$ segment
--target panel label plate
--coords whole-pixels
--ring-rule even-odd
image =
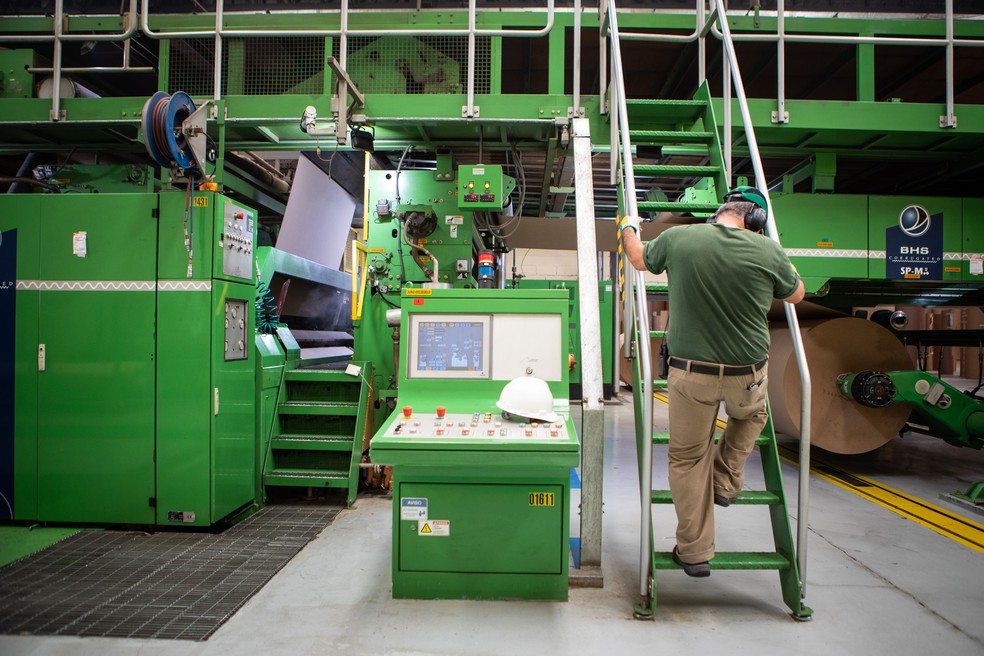
[[[404,497],[400,501],[400,506],[401,512],[400,516],[401,520],[422,520],[426,521],[428,518],[428,499],[424,498]]]
[[[917,280],[941,280],[943,276],[943,213],[931,214],[919,205],[910,205],[903,209],[899,217],[899,224],[886,229],[886,279]]]
[[[528,496],[530,506],[537,507],[553,507],[555,504],[555,493],[549,492],[530,492]]]
[[[420,521],[418,525],[418,535],[428,537],[446,537],[450,535],[450,520],[429,520],[425,521]]]

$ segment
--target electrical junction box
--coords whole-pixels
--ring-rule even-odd
[[[501,165],[459,165],[458,170],[458,204],[460,209],[465,210],[484,209],[501,210],[506,201],[507,192],[504,187],[504,178]]]
[[[393,597],[399,598],[567,600],[568,583],[570,499],[570,470],[579,464],[579,442],[569,414],[566,322],[568,310],[567,290],[430,289],[404,289],[402,309],[398,411],[383,423],[369,446],[373,463],[393,465]],[[554,417],[545,419],[505,417],[496,404],[505,385],[515,378],[532,375],[545,381],[553,398]]]

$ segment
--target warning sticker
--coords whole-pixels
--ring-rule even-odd
[[[428,516],[428,500],[425,498],[401,498],[400,503],[401,512],[400,516],[401,520],[427,520]]]
[[[463,215],[449,215],[445,217],[445,225],[463,225]]]
[[[87,232],[83,231],[73,233],[73,254],[83,258],[87,256]]]
[[[428,520],[424,521],[420,521],[418,525],[418,535],[424,536],[445,537],[450,535],[450,520]]]

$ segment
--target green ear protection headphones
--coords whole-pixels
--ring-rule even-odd
[[[728,192],[724,197],[724,202],[734,202],[739,201],[750,202],[755,205],[744,217],[745,227],[754,232],[760,232],[765,228],[767,221],[767,204],[765,198],[757,188],[749,186],[740,186]]]

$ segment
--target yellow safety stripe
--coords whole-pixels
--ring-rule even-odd
[[[847,490],[978,552],[984,553],[984,526],[978,523],[866,477],[845,471],[812,457],[810,471],[814,476]],[[778,445],[780,458],[794,465],[798,465],[798,452],[783,445]],[[670,401],[664,393],[653,393],[656,399],[666,404]],[[728,424],[725,420],[717,419],[717,427],[723,430]]]

